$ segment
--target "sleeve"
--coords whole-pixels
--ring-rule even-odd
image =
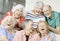
[[[60,13],[56,13],[55,15],[56,23],[56,27],[58,27],[59,26],[60,28]]]
[[[0,36],[6,36],[6,31],[2,28],[0,28]]]
[[[7,36],[5,29],[2,29],[0,26],[0,40],[3,41],[8,41]]]

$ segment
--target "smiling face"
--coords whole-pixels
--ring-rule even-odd
[[[52,8],[48,5],[47,5],[43,7],[43,11],[45,16],[47,17],[51,17]]]
[[[12,29],[14,27],[14,23],[12,22],[14,22],[12,17],[11,16],[7,16],[2,22],[5,29]]]
[[[25,26],[26,32],[28,35],[32,32],[33,28],[33,21],[29,21],[27,25]]]
[[[45,21],[41,21],[40,23],[39,21],[38,28],[39,32],[42,34],[47,33],[48,27],[48,26]]]
[[[38,16],[42,11],[42,6],[37,5],[35,8],[35,11]]]
[[[19,8],[21,9],[17,9],[14,13],[14,17],[16,18],[20,18],[21,15],[22,17],[23,12],[23,8]]]

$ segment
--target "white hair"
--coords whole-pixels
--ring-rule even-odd
[[[13,28],[16,23],[15,19],[11,16],[7,16],[2,20],[1,25],[1,26],[5,26],[5,23],[6,21],[11,19],[13,24]]]
[[[24,10],[24,6],[21,4],[17,4],[19,5],[13,6],[12,10],[13,14],[17,9],[19,9],[23,8]]]
[[[37,1],[34,5],[35,8],[37,5],[38,5],[43,7],[44,5],[45,4],[41,1]]]

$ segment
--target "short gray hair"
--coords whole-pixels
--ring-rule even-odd
[[[34,21],[30,19],[26,19],[22,24],[22,28],[24,28],[29,22],[30,21]]]
[[[49,7],[49,8],[53,8],[48,4],[45,4],[47,5],[43,5]]]

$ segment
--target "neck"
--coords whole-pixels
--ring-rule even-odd
[[[51,13],[46,17],[50,18],[51,17]]]
[[[29,36],[29,34],[27,30],[25,28],[24,32],[25,30],[25,35]]]
[[[48,35],[47,31],[46,33],[42,33],[41,36],[42,37],[44,37]]]

